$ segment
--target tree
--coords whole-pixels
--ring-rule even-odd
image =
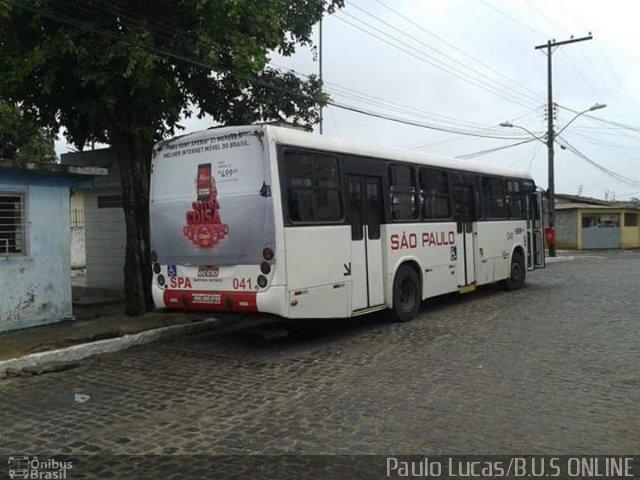
[[[0,158],[14,160],[20,163],[50,161],[55,160],[55,149],[52,135],[38,126],[36,122],[26,117],[20,108],[14,105],[0,100]]]
[[[318,121],[319,107],[328,101],[316,76],[302,79],[292,73],[283,73],[268,66],[270,51],[290,56],[298,45],[311,45],[312,26],[326,13],[342,7],[344,0],[163,0],[149,2],[130,0],[0,0],[0,91],[5,98],[18,102],[43,125],[55,132],[64,126],[67,139],[79,148],[93,141],[110,144],[115,154],[121,175],[127,238],[125,271],[126,311],[130,314],[141,314],[151,309],[148,201],[151,148],[155,142],[174,133],[182,116],[210,114],[219,124],[239,124],[288,118],[306,126]]]

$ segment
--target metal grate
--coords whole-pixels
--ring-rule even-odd
[[[123,200],[122,195],[110,195],[106,196],[98,196],[97,201],[97,206],[99,209],[106,208],[118,208],[123,206]]]
[[[11,256],[15,255],[20,256],[26,255],[26,246],[27,231],[25,219],[25,197],[21,194],[12,194],[0,193],[0,255],[5,256]]]
[[[84,209],[72,209],[71,212],[71,227],[84,227]]]

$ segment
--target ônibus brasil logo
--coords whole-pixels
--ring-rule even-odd
[[[196,182],[197,200],[192,203],[192,209],[186,213],[186,221],[187,225],[183,228],[183,234],[195,245],[206,248],[213,247],[222,241],[227,235],[229,231],[228,225],[222,223],[220,215],[220,205],[217,198],[217,189],[215,180],[211,172],[211,164],[199,164]]]
[[[8,461],[9,479],[16,479],[53,480],[63,480],[67,479],[67,471],[73,468],[72,461],[67,461],[57,460],[53,458],[48,458],[45,460],[41,460],[36,456],[32,457],[23,455],[17,456],[9,456]]]

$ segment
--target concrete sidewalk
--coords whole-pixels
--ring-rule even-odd
[[[12,331],[0,334],[0,361],[23,357],[30,354],[62,349],[76,345],[90,343],[101,340],[110,339],[171,326],[192,324],[211,317],[202,315],[179,313],[154,312],[138,317],[131,317],[123,314],[109,315],[91,319],[67,321],[53,324]]]
[[[10,376],[34,375],[65,370],[78,366],[81,360],[103,354],[116,352],[132,347],[186,335],[209,331],[225,324],[217,319],[195,314],[154,312],[140,317],[131,317],[124,315],[103,316],[92,320],[62,322],[57,324],[36,327],[0,334],[0,379]]]

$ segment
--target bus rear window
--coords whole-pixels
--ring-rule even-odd
[[[342,220],[342,206],[340,188],[338,161],[336,157],[324,154],[311,154],[300,152],[286,152],[284,156],[284,167],[288,215],[291,222],[308,223],[324,223]]]

